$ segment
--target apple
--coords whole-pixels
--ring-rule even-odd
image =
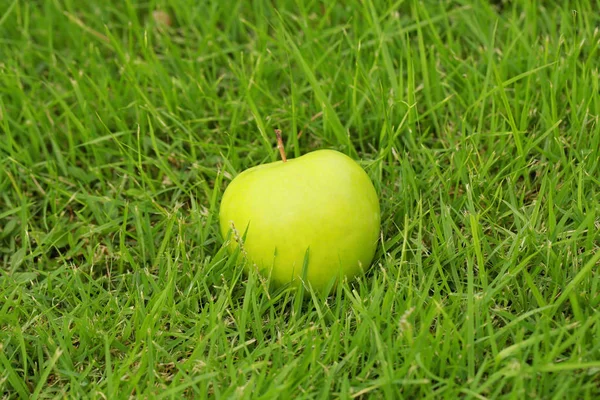
[[[331,150],[319,150],[286,161],[281,140],[279,140],[283,160],[257,166],[244,171],[234,178],[225,191],[220,207],[220,227],[223,237],[230,239],[229,249],[233,250],[240,245],[241,256],[247,259],[246,268],[254,266],[267,275],[277,285],[291,283],[295,285],[307,281],[316,290],[333,287],[342,277],[352,278],[365,271],[370,265],[376,249],[380,228],[380,209],[378,197],[374,187],[366,172],[351,158],[339,152]]]

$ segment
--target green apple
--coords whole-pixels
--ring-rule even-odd
[[[241,244],[241,255],[247,259],[247,266],[255,266],[269,276],[275,284],[298,283],[305,279],[318,291],[341,277],[354,277],[367,269],[372,261],[378,240],[380,228],[380,209],[378,197],[373,185],[365,171],[348,156],[334,150],[318,150],[294,159],[261,165],[246,170],[233,179],[224,193],[220,208],[220,228],[224,237],[229,237],[232,250]]]

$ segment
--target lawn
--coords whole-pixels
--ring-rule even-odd
[[[600,394],[600,3],[596,1],[331,1],[309,0],[146,1],[4,0],[0,9],[0,397],[5,398],[283,398],[598,398]],[[241,170],[279,158],[273,131],[281,128],[289,158],[322,148],[337,149],[358,161],[375,183],[382,209],[381,238],[373,265],[364,277],[340,285],[327,297],[304,288],[275,288],[255,273],[246,274],[225,248],[218,227],[219,200],[228,184]]]

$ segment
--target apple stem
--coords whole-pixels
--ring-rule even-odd
[[[281,156],[283,163],[287,162],[287,158],[285,152],[284,146],[281,133],[282,133],[280,129],[275,129],[275,133],[277,138],[277,146]]]

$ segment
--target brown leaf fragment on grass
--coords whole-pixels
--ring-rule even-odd
[[[172,26],[172,19],[170,15],[166,12],[161,10],[156,10],[152,12],[152,15],[153,19],[157,26],[162,27],[168,27]]]

